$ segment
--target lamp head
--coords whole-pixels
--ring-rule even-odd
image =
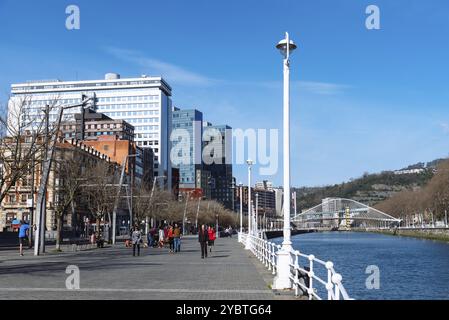
[[[253,160],[249,159],[246,161],[249,166],[253,165],[254,161],[253,163]]]
[[[284,58],[288,58],[287,55],[287,39],[282,39],[276,46],[276,48],[280,50],[281,53]],[[293,52],[296,48],[297,50],[297,45],[292,41],[294,40],[289,40],[289,53]]]

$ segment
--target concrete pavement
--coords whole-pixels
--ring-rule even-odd
[[[167,248],[142,248],[140,257],[132,257],[132,250],[120,244],[113,247],[55,254],[47,254],[34,258],[31,250],[27,250],[24,257],[20,257],[17,251],[0,251],[0,299],[117,299],[206,300],[210,299],[219,300],[271,300],[277,297],[269,287],[261,268],[257,268],[258,261],[238,243],[236,238],[220,238],[216,240],[214,249],[207,259],[201,259],[200,248],[196,237],[187,237],[182,240],[181,252],[175,254],[169,253]],[[78,267],[80,272],[80,290],[70,290],[66,289],[66,279],[71,275],[66,273],[66,268],[70,265]]]

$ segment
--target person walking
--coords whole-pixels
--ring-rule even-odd
[[[213,245],[214,247],[214,242],[216,238],[215,231],[210,225],[208,228],[208,242],[209,250],[211,253],[212,247]]]
[[[174,241],[173,226],[170,225],[168,229],[167,238],[168,236],[169,245],[170,249],[170,253],[174,253]]]
[[[147,234],[147,241],[148,247],[152,247],[153,245],[153,232],[152,234],[153,229],[150,229],[148,233]]]
[[[198,234],[198,238],[201,248],[201,257],[203,260],[206,256],[207,259],[207,248],[208,236],[208,232],[204,224],[203,224],[200,229]]]
[[[173,230],[174,240],[174,250],[175,252],[179,252],[180,251],[181,237],[181,231],[177,224],[178,223],[175,223],[174,232]]]
[[[29,238],[29,228],[30,228],[28,224],[25,220],[21,220],[21,224],[19,230],[19,252],[20,256],[23,256],[23,247],[26,241],[29,241],[28,236]]]
[[[159,248],[163,248],[164,244],[164,230],[162,226],[160,226],[159,231],[158,238],[159,236],[158,246]]]
[[[134,256],[135,256],[136,246],[137,248],[137,255],[140,256],[140,245],[142,241],[142,236],[141,232],[137,226],[136,227],[135,225],[134,230],[132,233],[133,255]]]

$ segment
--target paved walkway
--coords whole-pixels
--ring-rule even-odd
[[[20,257],[17,251],[0,251],[0,299],[159,299],[163,300],[190,299],[204,300],[209,299],[224,300],[228,299],[245,300],[257,299],[264,300],[273,300],[275,296],[255,264],[258,263],[237,241],[236,237],[217,239],[213,251],[206,260],[201,258],[199,245],[196,238],[183,238],[181,253],[169,254],[168,249],[142,248],[140,257],[132,257],[132,250],[121,244],[114,247],[71,253],[50,254],[34,257],[31,250],[26,251],[24,257]],[[67,290],[65,284],[68,276],[65,272],[68,265],[76,265],[80,271],[80,290]]]

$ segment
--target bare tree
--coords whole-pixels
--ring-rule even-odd
[[[87,178],[85,174],[86,159],[82,157],[80,150],[73,148],[75,149],[60,149],[56,160],[54,164],[55,168],[56,183],[55,190],[55,214],[57,231],[56,242],[56,250],[60,250],[60,246],[62,233],[62,226],[64,218],[70,210],[73,218],[75,218],[75,202],[80,198],[82,184],[87,182]]]
[[[85,176],[88,177],[87,182],[83,186],[83,195],[87,203],[88,207],[96,221],[97,236],[99,236],[101,220],[105,220],[106,216],[108,216],[108,222],[111,223],[111,219],[110,215],[113,210],[114,203],[116,195],[114,191],[117,187],[118,181],[117,167],[115,163],[111,163],[104,161],[97,161],[86,168]]]
[[[58,103],[56,98],[43,110],[31,108],[32,100],[29,96],[24,96],[11,99],[8,107],[3,107],[3,111],[8,111],[0,115],[0,204],[10,190],[15,187],[19,180],[26,177],[32,171],[31,164],[39,165],[41,161],[45,158],[46,142],[55,132],[54,128],[47,126],[46,120],[47,116]]]

